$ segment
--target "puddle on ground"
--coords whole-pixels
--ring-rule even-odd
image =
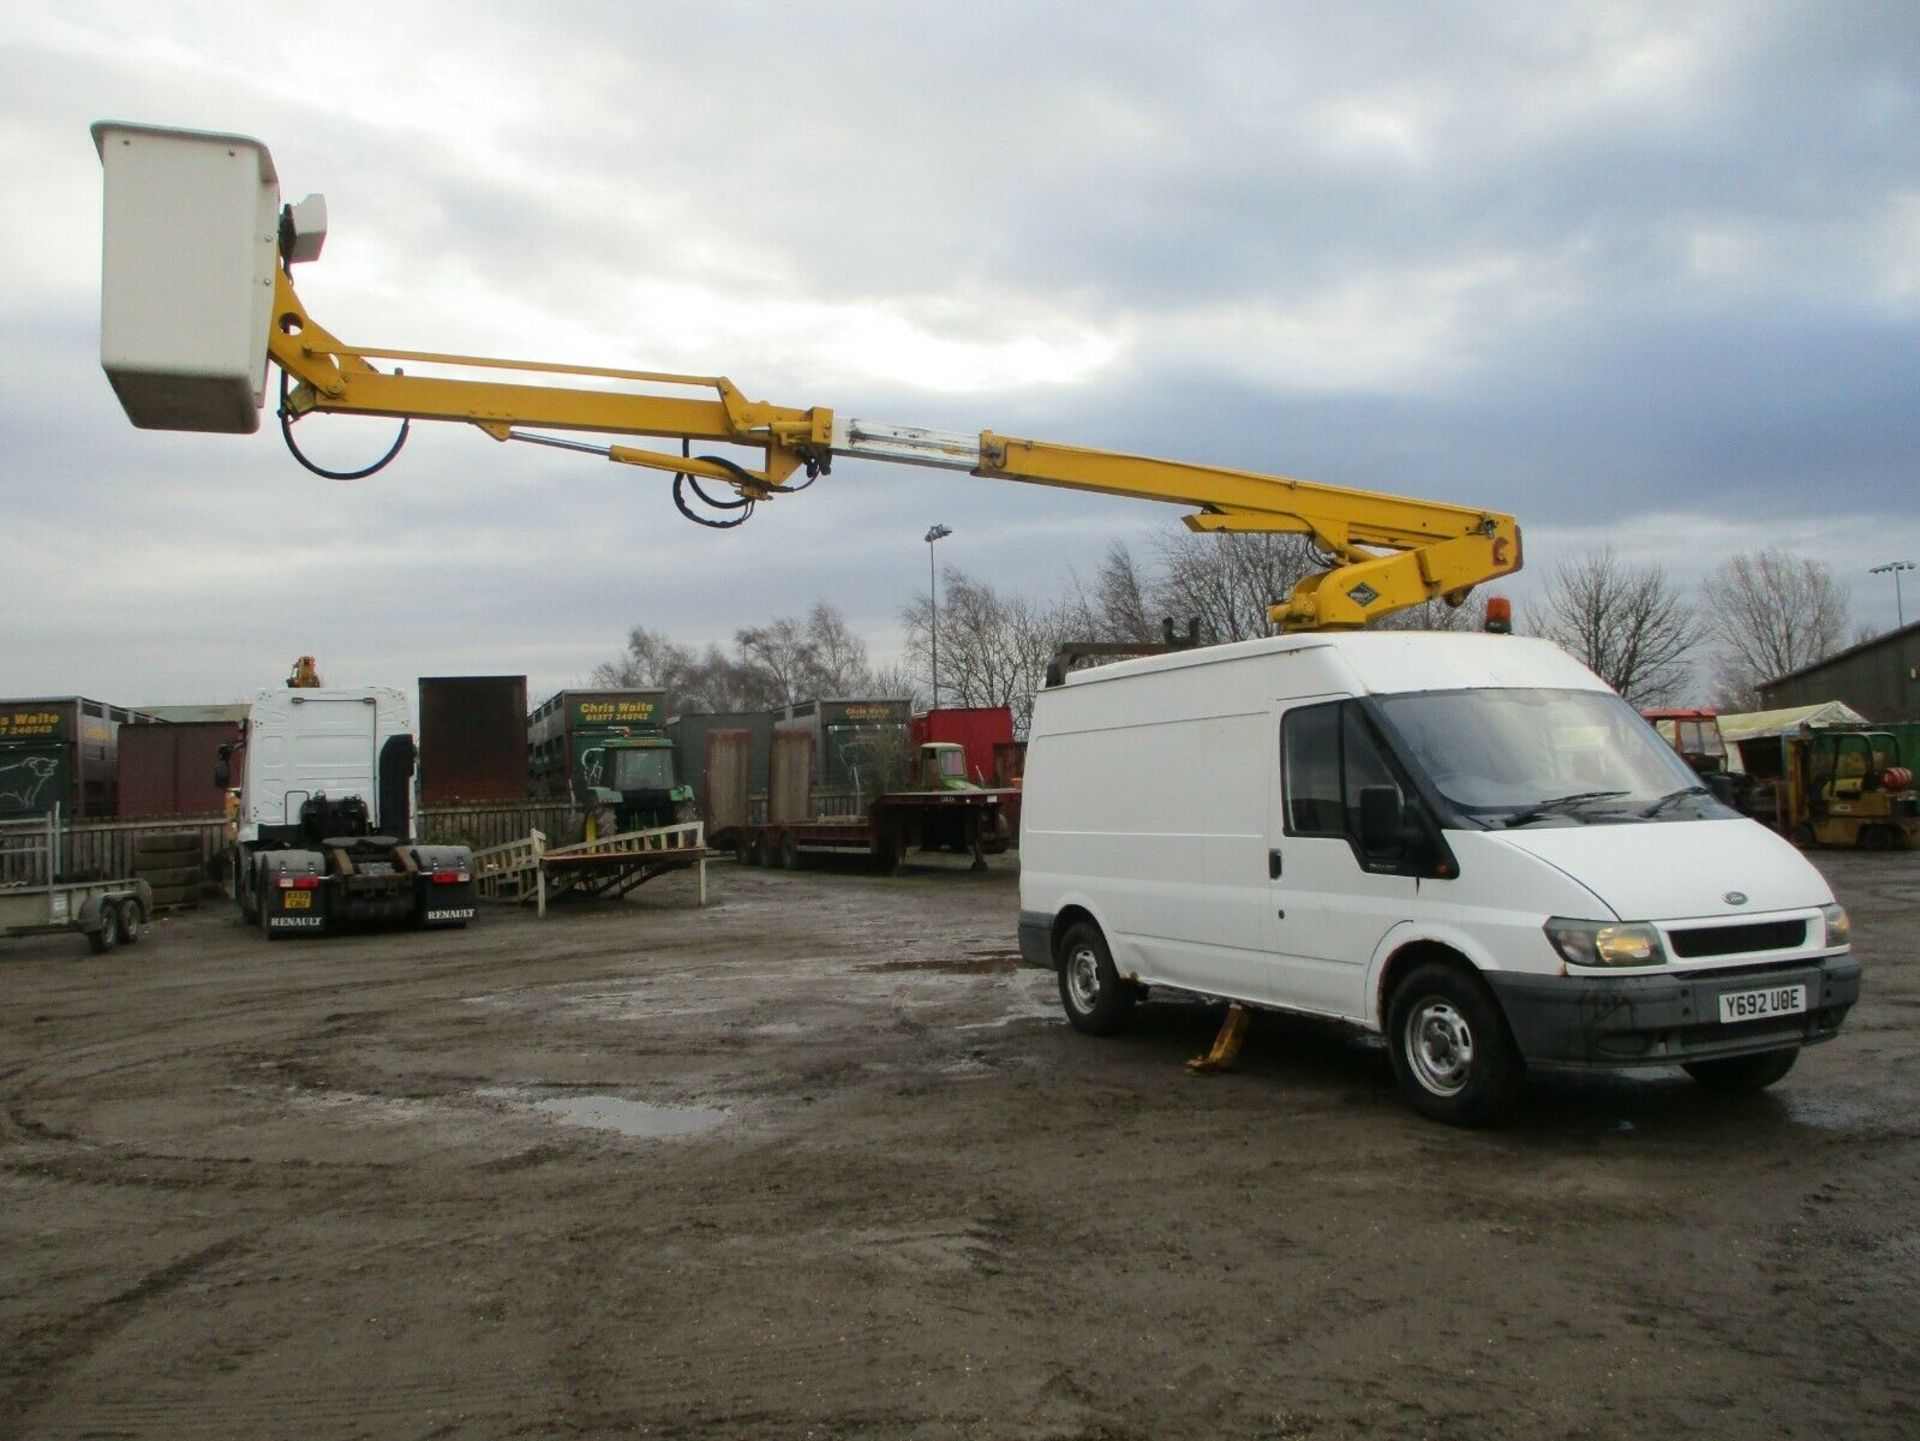
[[[1790,1093],[1781,1097],[1791,1121],[1821,1130],[1839,1132],[1862,1128],[1872,1121],[1867,1109],[1841,1101],[1811,1095]]]
[[[727,1110],[701,1106],[661,1106],[608,1095],[567,1096],[533,1100],[516,1093],[491,1092],[482,1094],[505,1097],[526,1108],[555,1117],[561,1124],[613,1131],[626,1136],[647,1139],[670,1138],[709,1130],[727,1119]]]
[[[945,974],[984,974],[1012,972],[1021,966],[1019,953],[996,951],[976,954],[962,959],[936,959],[924,961],[900,960],[864,965],[858,968],[869,973],[913,972]]]

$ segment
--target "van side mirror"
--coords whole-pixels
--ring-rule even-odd
[[[1391,785],[1375,785],[1360,787],[1360,840],[1363,850],[1369,853],[1380,853],[1397,849],[1404,841],[1402,800],[1398,788]]]
[[[216,788],[224,790],[230,785],[231,773],[230,757],[233,747],[228,744],[222,744],[217,751],[217,758],[213,771],[213,783]]]

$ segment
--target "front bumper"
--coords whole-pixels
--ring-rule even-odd
[[[1608,976],[1524,975],[1482,971],[1501,1006],[1519,1049],[1531,1067],[1572,1069],[1673,1064],[1799,1047],[1831,1039],[1860,993],[1860,965],[1849,953],[1810,961],[1674,973]],[[1719,998],[1724,992],[1806,984],[1809,1009],[1804,1013],[1728,1025],[1719,1021]]]

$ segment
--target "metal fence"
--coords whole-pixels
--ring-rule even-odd
[[[44,856],[52,851],[58,876],[68,879],[118,878],[133,875],[135,849],[142,836],[193,833],[198,843],[194,855],[180,864],[199,864],[222,853],[225,846],[225,818],[215,815],[69,823],[53,815],[0,823],[0,883],[46,883]],[[522,839],[537,828],[562,845],[580,839],[583,823],[570,804],[513,803],[483,806],[436,807],[420,811],[420,842],[467,845],[477,850]]]
[[[60,821],[56,810],[38,818],[0,822],[0,885],[12,887],[47,886],[53,878],[48,869],[48,858],[57,848]]]
[[[581,840],[584,832],[584,820],[569,803],[540,803],[528,802],[424,808],[420,814],[420,841],[429,844],[464,844],[477,851],[525,839],[536,829],[545,834],[557,846]]]

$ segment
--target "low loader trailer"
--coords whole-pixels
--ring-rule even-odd
[[[878,796],[857,814],[816,816],[802,819],[741,823],[724,829],[712,839],[716,848],[729,849],[744,863],[796,868],[804,852],[832,851],[869,854],[881,870],[898,874],[912,849],[972,852],[974,870],[986,869],[985,854],[1004,850],[1007,836],[1002,807],[1016,792],[977,790],[900,791]]]
[[[875,795],[839,786],[814,786],[818,728],[803,724],[777,727],[768,757],[764,802],[750,788],[751,737],[744,731],[715,730],[708,737],[705,804],[709,845],[731,850],[745,863],[796,867],[802,853],[824,851],[866,853],[889,874],[900,871],[911,849],[971,851],[976,869],[985,869],[985,854],[1005,849],[1010,831],[1004,812],[1018,792],[974,786],[963,777],[960,745],[927,742],[913,761],[905,758],[905,714],[886,736],[899,745],[875,744],[871,736],[862,738],[858,761],[841,767],[847,777],[872,775],[896,780]],[[843,761],[856,752],[842,745]]]

